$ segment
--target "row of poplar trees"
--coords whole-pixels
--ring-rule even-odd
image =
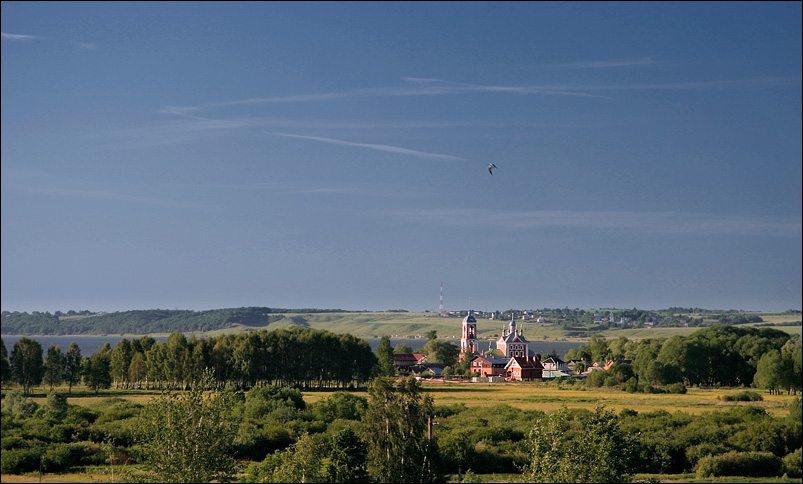
[[[265,330],[204,338],[187,337],[180,333],[171,334],[166,341],[157,341],[149,336],[132,339],[123,338],[112,348],[108,343],[90,356],[83,357],[74,342],[65,353],[60,347],[51,345],[44,356],[40,343],[30,338],[20,338],[14,345],[7,359],[6,346],[2,345],[3,380],[11,378],[21,385],[25,394],[29,394],[32,388],[43,383],[51,387],[65,382],[71,384],[81,381],[95,391],[105,388],[186,390],[193,381],[199,381],[208,368],[211,372],[214,384],[220,388],[230,385],[240,390],[263,385],[275,385],[302,388],[327,388],[344,389],[361,386],[372,377],[377,360],[368,342],[350,335],[297,327],[270,331]]]

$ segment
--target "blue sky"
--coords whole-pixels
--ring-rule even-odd
[[[660,309],[673,306],[771,311],[801,308],[801,129],[801,2],[588,3],[422,2],[386,3],[2,2],[2,310],[16,311],[167,309],[209,309],[248,306],[437,311],[442,281],[445,309],[624,308]]]

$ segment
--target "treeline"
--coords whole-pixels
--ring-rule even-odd
[[[271,331],[264,330],[205,338],[188,338],[182,333],[172,333],[166,341],[157,341],[149,336],[131,339],[123,338],[112,348],[108,343],[90,356],[82,357],[77,344],[73,343],[65,353],[57,346],[50,345],[45,356],[38,341],[23,337],[16,341],[8,357],[3,343],[3,382],[11,378],[22,386],[25,394],[33,387],[43,383],[51,388],[64,382],[71,384],[82,381],[94,391],[110,387],[128,389],[187,389],[191,382],[200,380],[205,371],[210,371],[217,388],[229,386],[240,389],[269,385],[300,388],[352,388],[361,386],[372,377],[377,360],[368,342],[348,334],[336,334],[323,330],[294,327]]]
[[[648,310],[635,308],[629,309],[584,309],[563,307],[565,308],[517,309],[487,312],[473,311],[479,317],[491,317],[498,320],[523,319],[535,319],[542,316],[547,322],[567,327],[578,325],[595,325],[589,331],[599,329],[624,329],[649,327],[704,327],[718,325],[739,325],[764,323],[763,313],[747,312],[739,310],[709,310],[696,308],[671,307],[666,309]],[[800,317],[801,310],[787,310],[777,314],[796,316]],[[776,325],[801,325],[800,321],[792,323],[784,323]],[[467,311],[455,313],[462,317],[467,315]]]
[[[202,311],[180,310],[165,310],[159,309],[87,314],[88,312],[77,313],[70,311],[66,314],[59,312],[52,314],[48,312],[2,312],[2,333],[18,335],[78,335],[101,334],[144,334],[182,332],[202,332],[230,328],[237,325],[252,326],[265,326],[282,318],[284,314],[343,313],[348,311],[337,309],[289,309],[262,307],[245,307]]]
[[[620,362],[606,371],[591,371],[588,382],[596,386],[619,386],[628,391],[653,391],[654,386],[676,384],[700,386],[755,386],[773,391],[798,392],[803,381],[803,345],[800,338],[776,329],[720,325],[701,329],[690,335],[635,341],[622,337],[610,340],[594,335],[589,342],[567,352],[567,359],[577,361],[581,369],[612,360]]]

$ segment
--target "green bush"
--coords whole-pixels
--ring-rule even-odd
[[[752,391],[743,391],[733,395],[722,395],[718,397],[720,400],[725,401],[750,402],[755,401],[763,401],[763,397],[759,393]]]
[[[76,425],[60,423],[59,424],[55,424],[50,427],[47,437],[52,442],[68,442],[72,440],[72,436],[76,433]]]
[[[787,455],[783,459],[784,469],[786,474],[790,477],[797,478],[803,477],[803,449],[800,448],[795,451]]]
[[[29,398],[25,396],[19,390],[12,390],[6,394],[4,405],[4,410],[22,417],[29,417],[33,415],[39,407],[39,405]]]
[[[665,389],[667,393],[674,394],[683,394],[687,393],[687,387],[682,383],[672,383],[666,385]]]
[[[75,465],[81,465],[85,466],[94,465],[103,465],[106,461],[107,456],[99,444],[89,441],[81,441],[67,444],[67,447],[71,453],[74,460]]]
[[[109,422],[115,422],[137,416],[141,410],[138,408],[128,408],[126,409],[112,409],[103,413],[101,416],[96,419],[95,424],[101,424]]]
[[[27,441],[22,436],[18,434],[12,435],[4,430],[2,439],[0,441],[0,448],[4,452],[7,450],[18,448],[23,448],[27,445]]]
[[[733,476],[760,477],[780,476],[784,469],[784,463],[782,459],[769,452],[740,452],[732,451],[725,454],[704,457],[698,461],[695,470],[697,477],[706,478],[706,477]]]
[[[638,384],[638,380],[636,377],[632,377],[626,381],[622,386],[622,390],[623,390],[629,393],[636,393],[639,389]]]
[[[75,456],[70,450],[67,444],[59,443],[61,444],[53,444],[48,446],[46,451],[42,457],[42,466],[44,471],[49,472],[59,472],[67,470],[75,464]]]
[[[21,474],[38,470],[40,461],[41,450],[31,448],[19,448],[17,449],[3,450],[0,460],[0,472],[3,474]]]
[[[701,442],[701,443],[687,448],[685,452],[686,458],[692,468],[700,461],[708,456],[715,455],[719,455],[727,452],[728,448],[720,443],[712,442]]]

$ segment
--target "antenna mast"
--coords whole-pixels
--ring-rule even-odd
[[[441,280],[440,293],[440,297],[439,314],[442,318],[444,309],[443,304],[443,283]]]

